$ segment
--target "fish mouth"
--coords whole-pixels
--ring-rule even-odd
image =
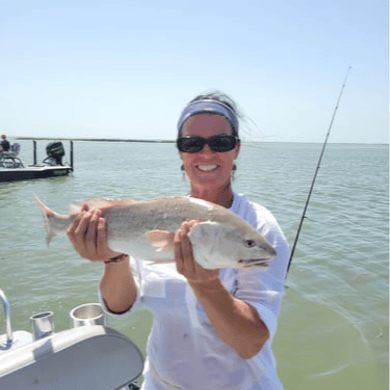
[[[241,264],[243,268],[252,268],[256,267],[263,268],[265,269],[269,267],[268,261],[270,260],[268,259],[251,259],[243,260],[245,259],[241,259],[237,262],[240,264]]]

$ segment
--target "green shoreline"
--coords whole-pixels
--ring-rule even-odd
[[[97,138],[60,138],[54,137],[50,138],[46,137],[15,137],[15,139],[20,140],[46,140],[53,141],[51,140],[68,141],[84,141],[91,142],[89,141],[98,142],[133,142],[154,143],[173,143],[176,141],[172,140],[143,140],[129,139]]]

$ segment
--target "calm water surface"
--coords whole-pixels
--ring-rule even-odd
[[[288,278],[286,292],[273,345],[278,364],[278,372],[286,390],[359,389],[388,390],[389,304],[388,296],[389,226],[388,145],[335,145],[329,144],[325,153]],[[75,172],[70,177],[0,184],[1,223],[0,228],[0,288],[4,290],[12,306],[13,329],[30,330],[29,316],[47,310],[54,311],[57,331],[70,328],[69,311],[79,304],[97,301],[97,288],[102,269],[101,264],[91,264],[79,258],[65,237],[56,237],[48,249],[45,243],[45,234],[40,211],[33,198],[34,192],[53,210],[66,214],[70,202],[93,197],[125,197],[142,200],[188,193],[188,182],[182,180],[179,161],[174,144],[75,142]],[[244,144],[237,162],[238,169],[234,183],[234,190],[247,194],[250,199],[267,207],[274,213],[292,246],[322,145],[312,144]],[[133,316],[123,320],[108,319],[108,325],[126,334],[144,351],[152,317],[145,309],[141,309]],[[32,163],[32,141],[22,141],[21,157],[25,165]],[[38,159],[43,160],[46,143],[42,140],[39,144]]]

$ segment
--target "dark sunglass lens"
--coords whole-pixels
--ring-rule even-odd
[[[179,138],[177,141],[177,146],[181,152],[192,153],[196,153],[201,151],[207,142],[213,152],[226,152],[231,150],[235,148],[236,142],[236,138],[233,136],[214,136],[208,139],[201,137],[197,137]]]
[[[226,152],[232,150],[235,146],[235,142],[236,144],[235,138],[230,136],[218,136],[210,139],[209,142],[210,147],[213,151],[220,152]]]
[[[181,137],[179,146],[181,151],[189,153],[195,153],[201,151],[204,145],[204,141],[200,138],[182,138]]]

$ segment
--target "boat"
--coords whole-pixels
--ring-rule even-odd
[[[0,389],[25,390],[25,389],[54,390],[134,390],[139,389],[136,380],[142,373],[144,366],[144,360],[142,354],[136,345],[123,334],[105,325],[104,314],[100,305],[96,303],[80,305],[69,313],[74,327],[58,332],[54,332],[53,312],[44,312],[33,315],[30,319],[32,326],[33,333],[22,330],[13,333],[11,323],[11,312],[9,304],[4,292],[0,289],[0,299],[3,303],[6,327],[6,334],[0,334]]]
[[[19,143],[13,143],[9,151],[0,153],[0,182],[7,182],[25,180],[44,178],[62,176],[67,176],[69,173],[74,171],[73,160],[73,141],[70,141],[70,164],[67,163],[63,164],[62,159],[65,155],[65,150],[62,142],[52,142],[47,145],[46,148],[47,157],[41,163],[37,163],[37,154],[36,141],[33,139],[33,152],[34,164],[27,167],[26,168],[19,157],[20,145]]]

